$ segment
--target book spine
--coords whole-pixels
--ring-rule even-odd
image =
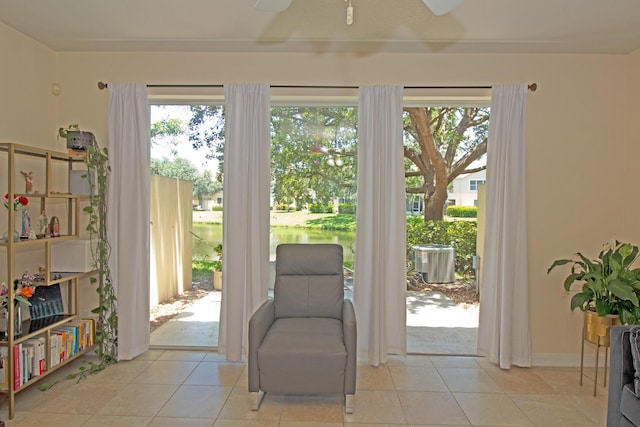
[[[8,364],[8,348],[3,346],[4,347],[0,347],[0,390],[8,390],[9,382]]]
[[[14,345],[13,352],[14,350],[14,363],[13,370],[14,390],[17,391],[21,385],[20,381],[21,377],[21,368],[20,364],[21,354],[21,344],[16,344],[18,345]]]

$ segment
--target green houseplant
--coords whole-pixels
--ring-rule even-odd
[[[214,247],[214,250],[218,257],[218,259],[212,262],[213,270],[213,283],[214,289],[218,290],[222,290],[222,244],[219,244]]]
[[[585,312],[594,311],[599,316],[618,315],[622,324],[636,324],[640,322],[640,268],[631,268],[639,256],[639,247],[631,244],[615,241],[615,243],[606,245],[596,259],[591,260],[578,251],[575,258],[556,260],[549,268],[547,273],[560,266],[571,264],[570,274],[564,279],[564,288],[568,293],[575,283],[582,283],[581,290],[572,297],[570,306],[572,311],[577,308]]]
[[[83,147],[86,152],[84,162],[88,171],[84,178],[88,180],[93,195],[89,200],[89,204],[82,209],[88,216],[88,223],[86,229],[89,233],[91,239],[95,241],[95,248],[92,252],[93,261],[97,276],[90,277],[90,282],[97,286],[96,291],[99,297],[98,307],[93,309],[92,313],[97,315],[95,339],[98,362],[84,362],[90,366],[81,366],[77,373],[68,374],[64,379],[83,379],[89,374],[97,373],[103,370],[109,365],[117,363],[118,319],[115,290],[109,264],[111,247],[107,238],[106,220],[107,210],[107,186],[108,176],[111,171],[108,158],[107,148],[99,148],[94,138],[91,143]],[[50,383],[45,383],[39,387],[41,391],[48,390],[64,378],[60,378]],[[96,175],[92,180],[89,176],[89,171]],[[67,129],[77,129],[77,125],[71,125]],[[59,133],[61,137],[65,137],[61,129]]]

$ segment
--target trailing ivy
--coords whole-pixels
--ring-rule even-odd
[[[87,147],[85,161],[87,169],[95,175],[95,183],[89,179],[92,190],[92,196],[89,205],[82,210],[89,214],[89,222],[86,229],[90,234],[92,241],[96,241],[95,249],[92,253],[93,260],[97,271],[97,277],[92,277],[91,282],[98,285],[96,290],[99,296],[99,305],[91,311],[99,316],[96,327],[96,336],[97,352],[101,364],[106,365],[117,363],[117,316],[116,297],[109,265],[109,261],[111,249],[107,237],[106,221],[107,209],[107,180],[111,169],[108,163],[108,153],[107,148],[100,149],[97,145]],[[90,172],[87,178],[91,178]]]
[[[101,149],[95,144],[86,147],[86,156],[84,160],[87,167],[88,172],[84,177],[89,180],[92,196],[88,205],[82,210],[90,216],[86,229],[89,233],[91,242],[95,242],[95,248],[91,244],[93,261],[97,275],[90,278],[91,284],[97,284],[96,290],[99,296],[99,305],[91,311],[98,316],[95,333],[96,353],[100,359],[98,363],[88,361],[75,372],[68,375],[64,378],[68,380],[75,379],[79,382],[88,375],[103,371],[108,365],[117,363],[117,329],[118,323],[115,291],[113,285],[109,262],[111,249],[107,237],[106,223],[107,205],[107,179],[111,170],[108,161],[108,152],[106,148]],[[43,392],[64,379],[59,379],[53,382],[43,384],[38,388]]]

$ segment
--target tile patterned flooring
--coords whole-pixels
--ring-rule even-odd
[[[588,377],[579,387],[579,370],[575,368],[541,368],[501,370],[480,357],[442,356],[423,356],[391,357],[387,364],[376,367],[359,363],[354,414],[344,414],[342,397],[338,396],[312,396],[266,395],[259,412],[250,411],[251,399],[247,389],[246,363],[231,363],[215,352],[176,350],[150,350],[134,360],[121,362],[80,382],[63,381],[48,391],[40,392],[35,385],[16,395],[16,418],[7,422],[6,402],[1,400],[0,417],[10,426],[85,427],[108,426],[155,426],[215,427],[256,426],[264,427],[463,426],[551,427],[558,426],[606,426],[606,388],[598,387],[598,397],[592,397],[593,383]],[[70,366],[55,372],[52,377],[62,377],[80,365],[75,360]]]

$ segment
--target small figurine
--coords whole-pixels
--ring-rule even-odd
[[[31,221],[27,209],[23,209],[22,212],[22,222],[21,237],[26,239],[29,235],[31,230]]]
[[[49,229],[51,238],[52,237],[58,237],[60,236],[59,225],[59,220],[57,216],[53,216],[51,219],[50,225]]]
[[[31,171],[27,172],[21,171],[20,172],[23,176],[25,180],[25,192],[26,194],[30,194],[32,192],[33,188],[33,172]]]
[[[43,210],[40,215],[39,220],[39,233],[42,237],[40,238],[48,237],[48,229],[49,229],[47,216],[44,210]]]
[[[36,240],[37,238],[36,231],[33,229],[31,229],[29,235],[28,239],[31,240]]]

